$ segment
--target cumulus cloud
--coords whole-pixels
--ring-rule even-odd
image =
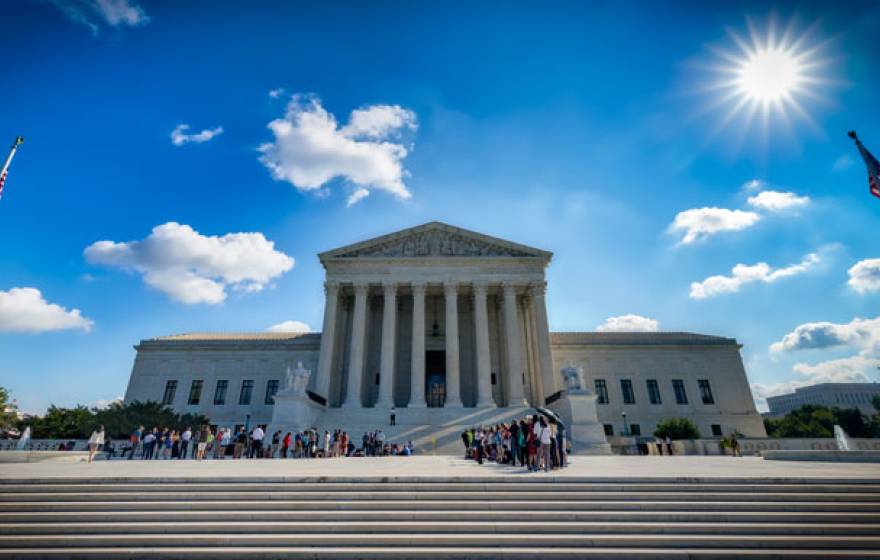
[[[761,180],[757,179],[752,180],[748,181],[741,186],[742,190],[747,191],[755,191],[763,187],[765,183]]]
[[[285,93],[285,89],[283,88],[277,88],[270,90],[268,93],[269,97],[276,99],[280,98]]]
[[[270,281],[293,268],[294,259],[275,249],[273,242],[267,240],[262,233],[229,233],[222,236],[204,236],[187,225],[171,222],[155,227],[144,240],[126,242],[98,241],[85,249],[84,254],[89,263],[121,268],[139,273],[147,284],[181,302],[189,304],[203,303],[216,304],[225,300],[227,287],[237,291],[254,292],[262,290]]]
[[[810,198],[807,196],[798,196],[794,193],[768,190],[769,191],[763,191],[747,199],[748,204],[759,209],[772,212],[778,212],[802,207],[810,204]]]
[[[659,329],[659,323],[657,320],[633,314],[618,316],[608,318],[605,322],[597,327],[596,330],[602,332],[657,332]]]
[[[204,129],[200,132],[193,134],[187,134],[186,132],[190,127],[186,124],[180,124],[171,132],[170,136],[172,143],[176,146],[181,146],[190,143],[204,143],[223,133],[223,126],[218,126],[212,129]]]
[[[772,283],[781,279],[804,273],[816,266],[822,260],[817,253],[810,253],[799,263],[785,267],[775,269],[766,263],[760,262],[754,265],[737,264],[733,267],[731,276],[718,275],[709,277],[701,282],[692,282],[690,290],[690,299],[704,299],[727,293],[734,293],[739,291],[744,285],[757,282]]]
[[[685,233],[679,244],[689,244],[699,240],[711,237],[721,232],[742,230],[750,227],[760,220],[760,216],[756,213],[750,211],[734,210],[712,207],[691,209],[678,213],[668,230],[673,233],[681,232]]]
[[[146,25],[151,20],[143,9],[137,2],[130,0],[52,0],[53,4],[66,16],[72,21],[85,26],[90,29],[93,34],[97,34],[101,25],[108,25],[114,27]]]
[[[101,410],[108,408],[115,404],[122,404],[124,400],[123,396],[118,396],[111,399],[98,399],[89,404],[89,408],[95,408]]]
[[[880,259],[866,259],[858,262],[848,270],[849,278],[847,284],[855,291],[861,294],[880,292]]]
[[[880,317],[869,319],[855,318],[848,323],[817,322],[801,324],[769,348],[775,353],[842,348],[849,348],[859,351],[851,356],[814,363],[796,362],[791,369],[802,377],[799,379],[773,385],[756,384],[752,386],[754,394],[763,398],[780,394],[789,393],[799,387],[821,383],[852,382],[869,382],[876,381],[876,372],[880,362]]]
[[[267,332],[282,333],[308,333],[312,332],[311,326],[303,322],[294,320],[289,320],[281,323],[270,326],[267,330]]]
[[[70,329],[79,329],[89,332],[94,322],[82,316],[78,309],[69,310],[56,304],[48,303],[37,288],[29,287],[20,287],[4,291],[0,290],[0,332],[11,332],[34,333]]]
[[[371,188],[383,190],[403,199],[409,199],[412,195],[404,183],[406,173],[402,164],[412,148],[403,141],[405,133],[417,130],[416,114],[397,105],[373,105],[352,112],[346,125],[340,127],[335,117],[323,108],[317,97],[294,95],[288,105],[285,116],[267,124],[274,136],[274,141],[260,145],[260,160],[271,172],[274,179],[288,182],[302,191],[317,191],[335,178],[343,178],[353,189],[348,201],[350,205],[364,198]]]
[[[774,352],[790,352],[803,350],[824,349],[845,346],[857,348],[870,354],[880,356],[880,317],[870,319],[856,318],[848,323],[816,322],[801,324],[769,348]]]

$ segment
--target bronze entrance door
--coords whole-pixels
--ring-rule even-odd
[[[426,351],[425,369],[426,377],[425,399],[428,407],[442,407],[445,401],[446,394],[445,371],[445,351]]]

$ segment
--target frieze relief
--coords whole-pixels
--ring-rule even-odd
[[[345,258],[356,257],[424,257],[436,256],[463,257],[534,257],[534,254],[487,242],[451,232],[443,231],[428,231],[410,235],[404,238],[392,240],[387,242],[357,249],[337,256]]]

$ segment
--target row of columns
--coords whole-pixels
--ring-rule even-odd
[[[524,385],[524,359],[521,349],[521,333],[517,310],[516,284],[501,283],[504,305],[504,329],[510,406],[527,406]],[[361,393],[365,362],[366,326],[368,283],[355,282],[351,340],[348,364],[348,383],[342,408],[361,407]],[[379,393],[375,406],[389,408],[393,403],[393,386],[395,367],[398,283],[388,282],[382,284],[384,299],[380,361]],[[476,345],[477,407],[493,407],[487,298],[489,283],[477,282],[473,284]],[[458,323],[459,283],[447,282],[443,284],[446,319],[446,396],[445,407],[462,407]],[[412,330],[412,369],[411,392],[408,408],[425,407],[425,305],[426,283],[412,282],[411,286],[414,300]],[[315,386],[317,394],[327,397],[329,392],[333,353],[336,346],[339,283],[327,282],[325,286],[326,302],[317,378]],[[538,331],[545,334],[538,337],[540,369],[552,368],[543,284],[532,284]]]

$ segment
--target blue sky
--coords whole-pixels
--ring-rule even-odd
[[[9,388],[25,410],[39,412],[49,405],[91,404],[123,395],[139,339],[189,331],[260,331],[290,320],[320,328],[323,300],[318,252],[434,219],[553,251],[547,296],[552,329],[635,328],[701,332],[738,338],[756,397],[825,380],[876,380],[880,354],[880,201],[868,195],[865,169],[845,131],[855,127],[869,149],[880,153],[879,3],[822,3],[603,3],[339,3],[312,7],[285,3],[56,0],[7,5],[0,28],[8,46],[0,98],[0,140],[24,134],[0,204],[0,384]],[[721,126],[740,94],[718,107],[718,65],[732,65],[718,52],[739,52],[731,32],[748,38],[748,17],[764,38],[774,13],[779,30],[791,23],[804,76],[813,77],[795,97],[805,112],[770,110],[765,126],[742,110]]]

